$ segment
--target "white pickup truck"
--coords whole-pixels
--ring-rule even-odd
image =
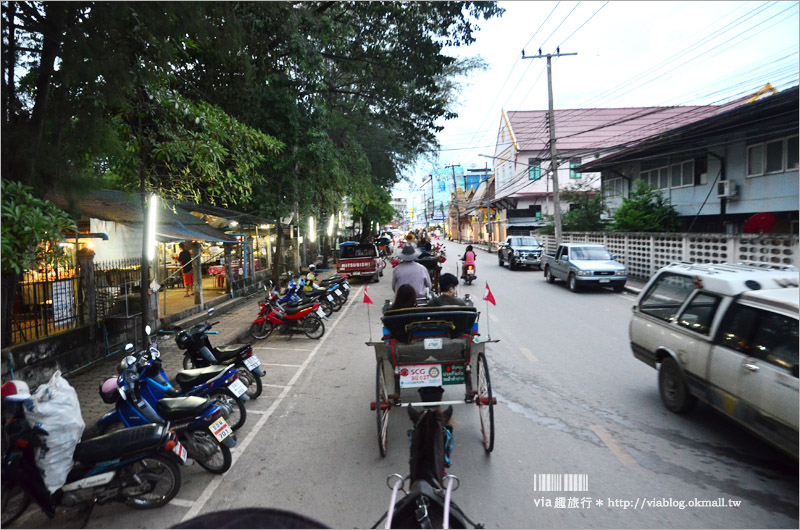
[[[570,290],[574,293],[584,286],[612,287],[615,292],[622,291],[627,280],[627,272],[625,266],[616,261],[606,248],[600,244],[578,243],[560,244],[554,254],[546,253],[542,254],[542,267],[547,281],[552,284],[557,279],[566,281]]]
[[[631,347],[635,358],[658,370],[658,388],[667,410],[678,413],[688,411],[698,398],[796,458],[798,454],[798,298],[798,270],[793,268],[772,270],[750,265],[676,263],[659,270],[643,289],[634,306],[629,331]]]

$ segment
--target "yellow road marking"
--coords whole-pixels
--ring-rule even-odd
[[[622,447],[605,428],[599,425],[592,425],[590,428],[622,463],[626,465],[637,463],[635,459],[626,451]]]

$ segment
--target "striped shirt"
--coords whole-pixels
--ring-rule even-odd
[[[426,267],[413,261],[409,261],[398,264],[393,273],[392,288],[395,293],[398,287],[404,284],[409,284],[413,286],[419,298],[425,296],[425,288],[431,288],[432,286],[430,275]]]

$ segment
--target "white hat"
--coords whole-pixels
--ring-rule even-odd
[[[6,382],[2,386],[2,398],[11,401],[23,401],[31,397],[30,391],[28,385],[24,381],[16,380]]]
[[[415,249],[413,245],[407,243],[403,247],[401,252],[398,257],[402,261],[413,261],[419,256],[421,252]]]

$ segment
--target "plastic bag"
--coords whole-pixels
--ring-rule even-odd
[[[45,484],[51,493],[63,486],[73,465],[73,454],[85,428],[76,391],[61,375],[61,371],[56,371],[48,383],[39,386],[36,391],[25,403],[25,413],[27,421],[34,427],[39,427],[48,433],[41,446],[35,450],[35,463],[42,473]]]

